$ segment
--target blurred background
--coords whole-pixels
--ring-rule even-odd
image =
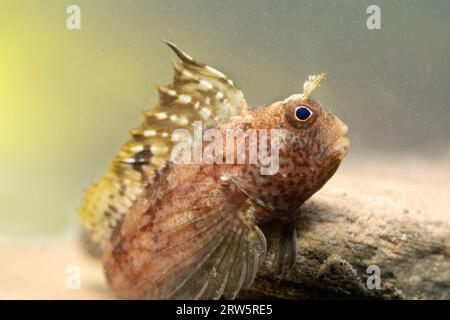
[[[348,161],[357,157],[394,157],[401,154],[430,160],[448,155],[450,138],[450,1],[363,1],[359,0],[321,1],[216,1],[44,0],[0,0],[0,238],[15,239],[44,238],[64,234],[76,221],[76,211],[84,188],[105,173],[113,156],[128,137],[128,130],[140,123],[142,111],[152,106],[156,98],[155,85],[171,82],[173,53],[161,43],[160,37],[172,41],[196,58],[226,73],[242,89],[250,105],[257,106],[269,103],[301,91],[302,84],[309,74],[327,72],[328,80],[313,95],[349,125],[352,147]],[[366,26],[368,4],[381,6],[381,30],[368,30]],[[68,30],[66,9],[71,3],[81,7],[81,30]]]

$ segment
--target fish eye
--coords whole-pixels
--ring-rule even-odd
[[[303,106],[297,106],[295,109],[295,117],[298,121],[303,122],[307,121],[312,117],[313,113],[308,107],[301,105]]]
[[[296,101],[296,103],[290,103],[285,105],[285,119],[287,119],[291,125],[297,128],[307,129],[313,125],[322,112],[318,106],[317,108],[315,103],[311,101]]]

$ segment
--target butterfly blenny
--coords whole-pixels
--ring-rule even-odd
[[[109,172],[86,192],[79,210],[81,221],[94,240],[102,245],[104,270],[110,286],[118,296],[123,298],[190,299],[234,298],[242,288],[249,287],[253,282],[259,267],[265,262],[272,266],[279,276],[283,277],[295,263],[297,255],[296,234],[295,226],[292,222],[300,206],[334,174],[348,150],[347,127],[337,118],[309,96],[325,78],[325,74],[311,77],[304,83],[303,94],[297,94],[258,109],[249,108],[242,93],[229,78],[219,71],[195,60],[171,43],[165,42],[179,58],[180,62],[173,61],[174,77],[171,85],[158,87],[159,99],[154,108],[146,112],[141,125],[131,131],[131,138],[121,149],[113,161]],[[266,130],[279,130],[278,137],[256,135],[257,150],[263,149],[262,142],[279,141],[277,149],[277,171],[262,175],[262,161],[218,161],[214,163],[175,163],[171,157],[172,151],[182,142],[192,146],[192,141],[177,133],[181,129],[195,134],[195,124],[200,122],[204,129],[216,129],[220,133],[252,130],[258,134]],[[215,158],[225,157],[230,145],[221,142],[215,145]],[[210,139],[201,143],[206,149],[212,144]],[[251,147],[245,144],[244,152],[248,157]]]

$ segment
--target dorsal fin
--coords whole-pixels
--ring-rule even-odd
[[[174,76],[172,84],[158,87],[159,99],[154,108],[145,112],[145,116],[140,126],[131,131],[131,138],[121,149],[114,159],[110,170],[97,184],[93,184],[85,193],[79,211],[82,222],[90,233],[94,241],[103,245],[110,237],[112,232],[145,188],[151,184],[157,172],[166,166],[173,147],[177,142],[171,135],[175,129],[184,128],[193,132],[193,121],[202,121],[204,128],[213,127],[220,123],[226,122],[233,116],[240,115],[247,112],[247,105],[242,93],[229,78],[219,71],[202,63],[196,61],[172,43],[164,41],[176,54],[180,58],[181,64],[173,60]]]

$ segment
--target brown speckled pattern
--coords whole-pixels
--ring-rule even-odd
[[[195,60],[172,44],[167,42],[182,62],[174,64],[175,77],[170,85],[158,87],[159,101],[153,109],[146,112],[142,124],[131,131],[131,137],[114,159],[109,172],[86,192],[79,211],[82,222],[93,238],[103,246],[103,264],[109,285],[120,298],[175,299],[234,299],[241,289],[251,286],[269,248],[268,258],[282,278],[296,260],[295,229],[290,221],[297,213],[297,209],[333,175],[348,150],[349,142],[344,136],[347,130],[343,123],[309,97],[326,75],[311,76],[304,85],[304,92],[258,109],[249,109],[242,93],[229,78],[219,71]],[[248,144],[244,147],[246,162],[237,162],[237,146],[224,143],[213,149],[215,157],[223,160],[230,148],[234,148],[235,161],[212,164],[176,164],[171,155],[181,137],[175,139],[174,130],[182,129],[192,135],[194,123],[202,122],[204,128],[217,128],[225,143],[226,132],[255,130],[257,150],[263,150],[277,139],[271,136],[271,130],[277,129],[280,135],[279,168],[270,175],[264,175],[261,157],[255,162],[249,161],[251,150]],[[305,106],[311,111],[310,116],[302,120],[296,117],[297,106]],[[258,225],[271,222],[271,228],[265,228],[267,239]],[[203,142],[203,148],[212,146],[212,142]],[[261,134],[266,130],[267,139]]]
[[[239,165],[216,164],[212,165],[172,165],[167,167],[154,184],[150,186],[125,218],[120,228],[105,250],[104,261],[107,277],[111,285],[121,298],[204,298],[233,297],[244,284],[242,279],[247,278],[246,286],[254,280],[254,270],[244,272],[228,289],[219,287],[224,279],[211,276],[209,280],[196,275],[211,273],[214,263],[195,269],[211,251],[218,250],[223,244],[217,245],[222,241],[232,250],[241,243],[234,240],[224,240],[224,237],[234,237],[238,232],[250,234],[244,237],[245,247],[264,246],[258,236],[251,234],[259,232],[256,224],[295,214],[298,207],[327,181],[336,170],[347,150],[348,144],[339,145],[338,140],[346,130],[343,124],[329,112],[322,109],[317,103],[310,101],[306,102],[294,97],[292,101],[278,102],[252,113],[244,119],[237,118],[222,127],[222,131],[234,127],[259,129],[281,128],[285,129],[280,157],[280,172],[271,176],[264,176],[260,174],[258,165],[243,164]],[[289,104],[313,104],[320,114],[309,128],[296,127],[284,118]],[[234,274],[233,265],[235,258],[234,251],[227,268],[219,269],[215,272]],[[251,256],[253,265],[260,264],[253,261],[260,252],[250,250],[247,254]],[[193,274],[182,287],[178,288],[188,274]],[[210,287],[215,287],[213,291],[206,291]],[[232,178],[223,180],[224,175]]]
[[[311,100],[305,101],[299,96],[294,96],[282,102],[277,102],[256,112],[250,123],[249,127],[256,128],[283,128],[285,133],[281,139],[280,160],[280,169],[275,175],[260,175],[259,165],[246,165],[239,168],[230,168],[233,172],[233,180],[242,190],[266,209],[275,213],[295,211],[303,202],[324,185],[327,180],[333,175],[348,150],[348,139],[341,139],[347,130],[345,125],[336,117],[321,107],[318,103]],[[309,105],[318,115],[314,122],[308,126],[295,126],[286,118],[288,113],[293,110],[290,106]]]

